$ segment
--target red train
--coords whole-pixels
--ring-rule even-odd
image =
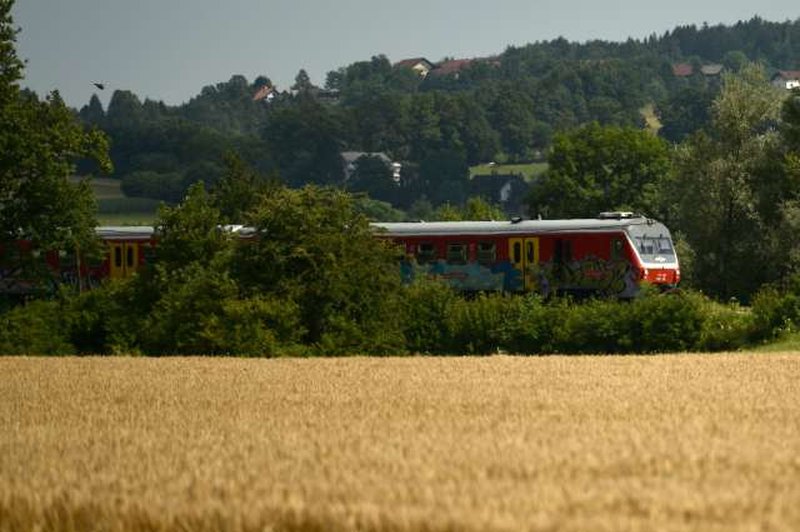
[[[407,281],[419,276],[443,279],[461,291],[500,291],[517,292],[536,291],[545,295],[565,293],[579,295],[594,294],[626,298],[634,296],[643,281],[665,288],[675,287],[680,279],[679,265],[668,229],[657,221],[628,213],[605,213],[595,219],[547,220],[516,220],[500,222],[444,222],[376,223],[372,225],[380,237],[389,238],[404,248],[406,257],[401,264],[402,277]],[[96,234],[106,243],[107,253],[97,261],[86,260],[70,252],[47,252],[42,260],[32,254],[30,243],[20,241],[14,249],[0,249],[0,294],[25,294],[48,289],[59,283],[71,284],[81,289],[90,288],[109,278],[124,278],[133,275],[155,252],[156,241],[153,227],[99,227]],[[21,273],[34,271],[23,266],[25,261],[43,263],[45,275],[36,277]],[[243,228],[230,229],[237,232]]]
[[[378,223],[373,225],[404,248],[407,257],[402,266],[403,279],[409,280],[420,275],[444,279],[458,289],[466,291],[536,291],[543,294],[604,295],[626,298],[634,296],[643,281],[665,288],[676,287],[680,278],[679,266],[668,228],[657,221],[628,213],[603,213],[595,219],[545,220],[515,220],[503,222]]]

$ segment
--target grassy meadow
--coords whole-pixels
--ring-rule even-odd
[[[800,521],[800,354],[775,353],[640,357],[556,357],[275,359],[151,358],[0,358],[0,530],[477,530],[797,530]]]

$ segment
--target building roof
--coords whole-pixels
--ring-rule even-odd
[[[679,77],[687,77],[692,75],[694,71],[693,66],[688,63],[679,63],[672,65],[672,71],[674,76]]]
[[[720,64],[709,64],[707,65],[703,65],[700,70],[703,75],[710,76],[715,76],[720,74],[724,66]]]
[[[274,88],[270,85],[267,84],[259,88],[255,93],[252,98],[253,101],[259,101],[269,97],[274,91]]]
[[[800,79],[800,70],[779,70],[773,77],[773,79],[796,80]]]
[[[440,76],[455,74],[471,65],[477,59],[457,59],[453,60],[445,61],[436,65],[434,69],[431,71],[431,75]]]
[[[389,164],[393,161],[383,152],[369,152],[351,151],[341,152],[341,157],[347,164],[355,162],[362,157],[375,157],[379,158],[386,163]]]
[[[429,61],[423,57],[419,57],[415,58],[404,59],[397,62],[392,66],[399,67],[404,67],[413,68],[421,63],[429,69],[433,68],[435,66]]]

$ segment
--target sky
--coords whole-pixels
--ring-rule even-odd
[[[681,24],[730,24],[757,16],[772,21],[796,20],[800,15],[798,0],[705,0],[406,0],[395,2],[373,0],[17,0],[11,14],[21,31],[17,38],[17,54],[27,61],[24,85],[43,95],[57,88],[69,106],[81,108],[95,92],[105,105],[115,89],[130,90],[140,97],[178,105],[197,95],[204,86],[226,81],[238,73],[252,82],[259,74],[269,77],[279,90],[290,88],[299,69],[305,68],[314,83],[323,85],[327,72],[384,53],[392,62],[421,56],[435,62],[445,57],[466,58],[499,54],[509,47],[560,37],[579,42],[596,39],[619,41],[663,33]],[[105,84],[103,92],[93,87],[93,81]]]

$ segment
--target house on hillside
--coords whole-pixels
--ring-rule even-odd
[[[421,78],[425,78],[434,67],[433,63],[422,57],[417,58],[412,58],[399,61],[393,65],[396,68],[409,68],[415,72]]]
[[[402,167],[401,163],[392,160],[384,152],[370,152],[348,151],[341,154],[344,166],[345,180],[349,180],[358,168],[359,160],[363,157],[374,157],[380,159],[392,171],[392,178],[396,183],[400,183],[400,176]]]
[[[455,59],[443,61],[437,64],[429,74],[434,77],[445,77],[450,76],[458,80],[462,71],[477,64],[485,64],[491,67],[499,67],[501,63],[497,56],[465,59]]]
[[[786,71],[780,70],[771,79],[772,84],[777,87],[782,89],[789,90],[800,88],[800,71],[796,70],[792,71]]]
[[[693,75],[694,69],[692,65],[688,63],[680,63],[672,65],[672,72],[675,77],[689,77]]]
[[[471,65],[476,60],[472,59],[456,59],[442,62],[436,65],[435,69],[431,71],[431,75],[439,77],[440,76],[452,76],[458,79],[461,71]]]
[[[709,77],[715,77],[720,75],[723,69],[723,65],[719,64],[709,64],[701,66],[700,71],[704,76]]]
[[[525,199],[530,187],[520,175],[512,174],[489,174],[487,175],[474,175],[470,182],[470,196],[480,196],[493,203],[500,205],[504,212],[510,216],[523,215],[526,211]]]

